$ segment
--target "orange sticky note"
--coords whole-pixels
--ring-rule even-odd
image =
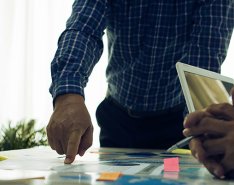
[[[179,172],[179,158],[177,157],[173,158],[165,158],[164,161],[164,171],[171,172]]]
[[[101,173],[99,178],[96,180],[101,181],[115,181],[116,180],[120,177],[121,173],[122,172],[105,172]]]

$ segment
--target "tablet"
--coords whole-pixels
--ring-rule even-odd
[[[178,75],[187,106],[189,112],[194,112],[194,111],[203,109],[207,107],[212,104],[223,103],[232,103],[232,99],[230,95],[230,91],[234,84],[234,79],[230,78],[214,72],[179,62],[177,62],[176,67]]]

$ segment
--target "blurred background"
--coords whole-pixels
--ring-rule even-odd
[[[15,122],[24,119],[35,119],[39,127],[46,126],[52,113],[52,99],[48,90],[51,82],[50,71],[50,65],[56,50],[58,37],[64,29],[66,21],[71,13],[72,4],[74,0],[0,0],[0,57],[1,61],[0,74],[0,127],[9,121]],[[107,64],[107,54],[106,39],[105,35],[103,39],[105,44],[104,52],[100,61],[95,67],[85,91],[86,97],[86,104],[89,110],[95,128],[94,135],[94,141],[93,146],[98,148],[99,144],[98,139],[99,129],[96,122],[95,115],[96,107],[105,96],[107,86],[105,78],[105,68]],[[234,78],[234,35],[232,38],[227,57],[222,67],[222,74]]]

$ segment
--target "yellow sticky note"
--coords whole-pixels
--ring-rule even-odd
[[[115,181],[116,180],[120,177],[121,173],[122,172],[105,172],[101,173],[99,178],[96,180],[101,181]]]
[[[4,156],[0,156],[0,161],[2,161],[8,159],[8,158]]]
[[[179,154],[191,155],[191,150],[187,149],[176,149],[174,150],[170,153]]]

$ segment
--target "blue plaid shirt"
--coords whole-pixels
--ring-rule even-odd
[[[71,15],[67,22],[66,29],[61,35],[59,39],[57,51],[51,65],[52,77],[52,83],[50,91],[54,99],[59,95],[70,93],[77,93],[84,96],[84,90],[90,74],[93,68],[100,58],[103,49],[102,37],[105,29],[108,39],[109,62],[107,67],[106,74],[108,85],[108,92],[114,99],[127,108],[138,111],[153,111],[162,110],[179,104],[184,101],[182,94],[175,67],[175,63],[179,61],[214,71],[220,72],[221,65],[225,58],[234,25],[234,0],[138,0],[76,0],[73,5],[73,10]]]

